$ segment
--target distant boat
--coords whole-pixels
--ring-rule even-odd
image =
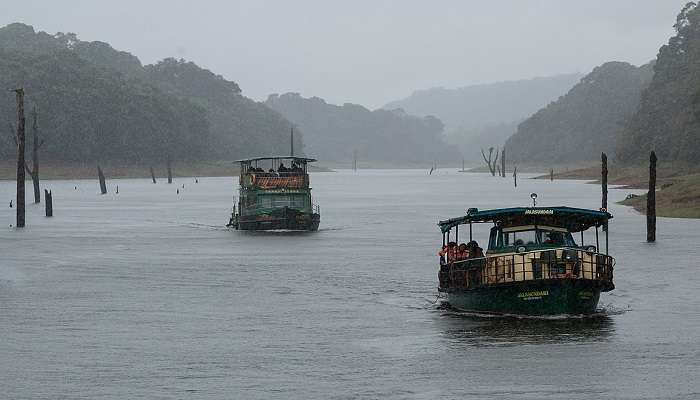
[[[234,205],[232,215],[227,226],[242,230],[284,230],[317,231],[320,221],[320,208],[312,202],[311,190],[307,168],[309,163],[317,161],[311,158],[288,156],[263,157],[240,160],[239,195],[238,202]],[[285,166],[284,162],[288,163],[289,167]]]
[[[439,222],[443,237],[443,247],[439,275],[439,291],[445,295],[448,302],[454,308],[465,311],[499,314],[547,315],[570,314],[593,314],[596,310],[600,294],[614,289],[613,278],[614,259],[608,255],[607,230],[605,240],[605,253],[600,252],[597,228],[606,227],[612,216],[608,212],[566,207],[533,207],[486,210],[469,209],[467,215]],[[485,255],[473,240],[472,225],[479,223],[492,225]],[[459,228],[468,224],[469,247],[462,253],[453,245],[459,242]],[[584,245],[582,232],[595,227],[596,245]],[[572,234],[581,232],[581,243],[576,243]]]

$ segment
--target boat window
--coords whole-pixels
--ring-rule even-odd
[[[297,195],[261,195],[259,198],[259,206],[262,208],[278,208],[287,207],[297,209],[302,209],[308,207],[308,200],[306,195],[301,194]]]
[[[571,234],[564,229],[558,228],[546,227],[543,229],[532,226],[514,227],[505,228],[501,230],[497,228],[492,229],[489,245],[489,249],[499,249],[521,246],[544,246],[573,247],[577,246]]]

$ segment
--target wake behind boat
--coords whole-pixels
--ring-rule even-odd
[[[614,259],[608,255],[608,236],[605,228],[605,254],[599,252],[599,228],[606,227],[611,216],[608,212],[566,207],[509,208],[480,211],[472,207],[465,216],[438,222],[444,237],[439,274],[439,291],[444,294],[449,304],[458,310],[476,312],[531,315],[590,314],[595,313],[601,292],[614,290],[613,273]],[[473,239],[473,224],[493,223],[485,255]],[[583,232],[595,227],[596,245],[583,245]],[[462,224],[469,227],[469,245],[459,245],[459,228]],[[576,243],[572,234],[581,232],[581,243]]]

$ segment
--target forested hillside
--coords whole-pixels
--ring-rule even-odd
[[[442,134],[444,126],[440,120],[434,117],[419,117],[411,116],[399,110],[390,111],[384,110],[371,111],[361,106],[347,103],[342,106],[332,105],[317,97],[304,98],[295,92],[281,95],[271,95],[266,102],[268,106],[276,110],[300,127],[305,133],[305,142],[308,154],[324,160],[352,160],[354,151],[358,152],[358,158],[364,160],[404,162],[405,163],[428,162],[439,160],[455,163],[461,158],[460,153],[445,143]]]
[[[536,113],[518,126],[517,133],[507,140],[506,147],[512,161],[541,165],[546,164],[580,162],[598,160],[602,151],[610,152],[614,149],[617,137],[638,107],[641,91],[648,86],[653,73],[652,64],[648,64],[639,68],[624,62],[609,62],[598,67],[585,77],[564,96]]]
[[[127,81],[119,73],[92,65],[68,50],[59,50],[43,54],[0,49],[0,88],[24,87],[26,94],[27,115],[35,105],[38,111],[40,132],[45,144],[42,148],[42,158],[48,160],[86,162],[102,160],[123,160],[133,162],[149,162],[163,160],[169,155],[177,159],[195,159],[205,155],[205,144],[209,134],[208,123],[204,109],[193,104],[164,94],[156,88]],[[14,94],[7,91],[0,98],[0,121],[3,133],[0,137],[0,154],[5,158],[14,157],[15,147],[11,138],[10,123],[16,123],[16,106]]]
[[[677,34],[665,45],[660,49],[654,69],[654,76],[647,90],[642,94],[639,108],[620,137],[617,147],[617,159],[624,163],[636,163],[646,161],[650,150],[655,150],[660,159],[691,163],[697,163],[700,159],[700,67],[700,9],[693,3],[689,3],[678,16],[675,26]]]
[[[108,43],[80,41],[75,34],[35,32],[31,26],[16,23],[0,28],[0,81],[5,88],[24,86],[27,96],[27,107],[38,105],[42,135],[47,138],[47,144],[43,150],[46,158],[70,161],[92,161],[100,158],[104,160],[150,162],[152,157],[163,158],[168,156],[198,160],[209,159],[227,160],[252,155],[288,152],[290,124],[280,115],[263,105],[243,96],[237,84],[185,60],[166,59],[154,65],[142,66],[138,58],[126,52],[115,50]],[[0,122],[4,127],[15,117],[14,98],[9,92],[0,97]],[[0,154],[6,157],[15,145],[0,139]],[[302,151],[302,133],[297,131],[297,150]]]

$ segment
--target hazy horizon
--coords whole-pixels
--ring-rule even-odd
[[[196,5],[159,1],[144,3],[126,0],[118,4],[77,1],[70,7],[54,2],[27,0],[20,6],[4,5],[0,25],[21,21],[47,33],[74,32],[83,40],[108,42],[115,48],[135,54],[145,65],[166,57],[184,58],[238,83],[244,94],[257,100],[263,100],[271,93],[299,92],[304,97],[318,96],[331,103],[358,103],[372,109],[420,90],[436,87],[450,88],[571,73],[586,73],[599,64],[609,61],[625,61],[637,65],[651,61],[673,33],[673,21],[686,1],[670,2],[621,0],[611,5],[602,0],[562,4],[554,0],[541,0],[524,4],[514,0],[502,1],[496,7],[485,1],[429,3],[380,1],[328,2],[307,0],[293,3],[276,1],[226,2],[204,1]]]

